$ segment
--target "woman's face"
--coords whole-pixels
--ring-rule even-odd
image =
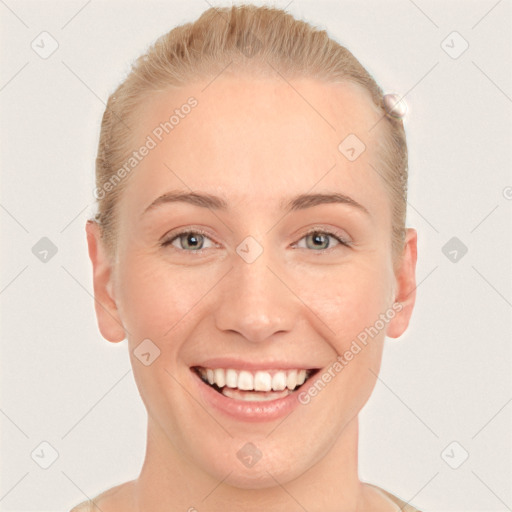
[[[169,450],[185,464],[218,479],[243,487],[264,487],[283,482],[299,476],[323,458],[341,438],[344,428],[368,400],[378,375],[385,335],[398,337],[407,326],[414,297],[415,234],[409,229],[404,263],[395,274],[391,254],[391,205],[388,193],[376,170],[379,166],[375,140],[382,135],[380,117],[365,92],[350,83],[330,85],[310,79],[294,80],[294,89],[280,78],[255,79],[222,75],[208,85],[207,81],[154,95],[142,104],[134,134],[134,150],[153,139],[156,144],[131,172],[119,203],[118,258],[108,277],[104,307],[97,308],[101,333],[111,341],[119,341],[127,335],[135,379],[149,415],[151,434],[163,451]],[[225,391],[228,397],[200,379],[197,368],[221,380],[226,377],[236,387],[274,386],[278,391]],[[219,198],[225,206],[204,206],[185,201],[154,201],[171,192],[205,194]],[[318,371],[295,391],[278,390],[285,385],[293,386],[294,370]],[[343,196],[341,201],[301,200],[290,206],[298,196],[319,194]],[[161,127],[178,108],[179,121],[167,133]],[[193,96],[198,105],[180,109]],[[402,300],[401,312],[393,303]],[[222,370],[235,369],[228,377]]]

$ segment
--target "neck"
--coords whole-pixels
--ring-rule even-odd
[[[270,512],[286,510],[292,512],[335,510],[341,512],[353,512],[362,508],[363,498],[363,486],[358,477],[358,416],[348,423],[328,453],[302,475],[292,480],[274,480],[275,485],[266,488],[250,489],[237,488],[222,481],[222,477],[216,479],[187,460],[166,437],[156,424],[149,419],[148,423],[146,455],[140,475],[134,483],[133,507],[134,511],[152,510],[154,512],[186,511],[195,512],[223,512],[227,509],[254,512],[264,510]]]

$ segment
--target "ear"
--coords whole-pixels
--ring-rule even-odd
[[[397,312],[395,316],[389,323],[386,332],[387,337],[397,338],[403,334],[407,328],[411,317],[415,302],[416,294],[416,278],[415,274],[416,270],[417,254],[417,233],[415,229],[409,228],[406,231],[406,237],[404,243],[404,248],[399,266],[395,273],[396,282],[395,303],[393,307]]]
[[[92,220],[88,220],[86,224],[87,239],[89,256],[93,267],[93,280],[95,307],[99,330],[104,338],[111,342],[119,342],[125,339],[126,335],[120,317],[115,299],[113,281],[113,265],[108,257],[103,243],[99,224]]]

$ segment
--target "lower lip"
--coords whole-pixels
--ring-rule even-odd
[[[210,406],[235,419],[250,422],[259,422],[275,420],[286,416],[292,412],[300,403],[297,397],[299,392],[303,391],[304,386],[302,386],[296,391],[285,397],[273,400],[249,402],[230,398],[223,395],[204,382],[193,370],[191,370],[197,383],[200,394],[203,398]]]

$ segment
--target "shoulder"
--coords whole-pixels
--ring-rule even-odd
[[[87,501],[81,503],[77,505],[70,510],[70,512],[93,512],[94,508],[93,502],[91,500],[87,500]]]
[[[94,498],[81,502],[68,512],[97,512],[99,508],[104,512],[115,512],[118,510],[127,510],[132,496],[134,481],[130,481],[111,488],[101,493]]]
[[[402,512],[422,512],[410,504],[382,488],[370,483],[365,484],[370,487],[379,492],[394,503],[399,506]]]
[[[70,512],[93,512],[95,507],[94,503],[97,503],[100,496],[98,496],[92,500],[88,500],[81,503],[77,505],[70,510]]]

